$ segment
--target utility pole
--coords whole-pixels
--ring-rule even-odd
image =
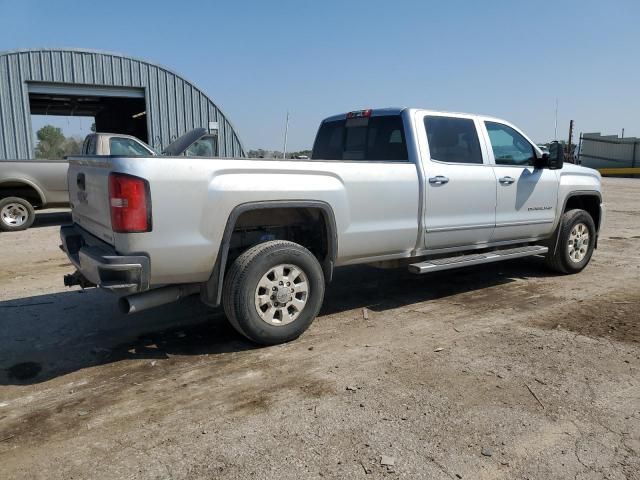
[[[283,157],[283,159],[286,159],[287,143],[288,130],[289,120],[289,111],[287,111],[286,116],[285,130],[284,137]]]
[[[555,105],[555,114],[554,133],[554,140],[558,141],[557,140],[557,125],[558,107],[558,98],[556,98]]]
[[[568,147],[568,155],[570,159],[571,157],[572,163],[574,163],[571,147],[572,143],[572,137],[573,133],[574,121],[570,120],[569,130]]]
[[[581,153],[581,149],[583,137],[583,133],[581,132],[580,131],[579,138],[579,143],[577,148],[576,159],[576,164],[581,164],[581,159],[580,157]]]
[[[624,137],[624,128],[622,128],[622,132],[621,136],[622,140]]]

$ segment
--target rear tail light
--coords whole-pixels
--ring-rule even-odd
[[[133,233],[148,232],[152,230],[151,215],[151,201],[149,183],[145,180],[141,178],[125,174],[117,173],[111,173],[109,176],[109,196],[112,230],[117,233]]]

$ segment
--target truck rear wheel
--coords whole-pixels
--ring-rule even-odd
[[[0,231],[18,231],[28,229],[33,223],[35,219],[35,212],[33,207],[30,202],[22,198],[16,197],[8,197],[0,200]]]
[[[557,247],[554,253],[551,249],[546,257],[546,263],[549,268],[557,272],[564,273],[576,273],[584,269],[589,262],[594,250],[596,237],[596,230],[594,222],[588,212],[580,209],[575,209],[565,212],[561,218],[559,227]]]
[[[287,342],[300,336],[310,325],[317,315],[323,302],[325,282],[321,266],[315,256],[305,248],[295,243],[287,241],[269,241],[255,246],[247,250],[236,259],[226,276],[223,291],[223,307],[230,322],[238,332],[256,343],[270,345]]]

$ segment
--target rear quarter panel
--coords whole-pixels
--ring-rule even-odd
[[[31,186],[37,190],[43,202],[43,206],[56,205],[65,205],[69,203],[69,198],[67,184],[67,173],[68,165],[67,161],[9,160],[4,160],[0,162],[0,187],[7,182],[22,182]]]

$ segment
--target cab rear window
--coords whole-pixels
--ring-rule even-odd
[[[408,161],[408,156],[402,118],[398,115],[389,115],[385,116],[361,117],[325,122],[321,125],[314,144],[312,155],[312,159],[357,161],[374,161],[403,162]]]

